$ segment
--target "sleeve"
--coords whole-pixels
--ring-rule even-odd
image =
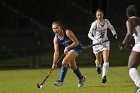
[[[97,41],[94,36],[97,28],[96,22],[93,22],[91,25],[88,35],[89,38],[94,41]]]
[[[108,27],[111,31],[113,35],[113,36],[117,34],[114,28],[111,24],[108,19],[105,19],[107,23]]]

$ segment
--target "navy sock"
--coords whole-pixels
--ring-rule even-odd
[[[77,69],[73,70],[75,74],[76,74],[79,79],[79,80],[83,79],[83,77],[78,67]]]
[[[60,75],[60,80],[63,82],[67,72],[68,67],[63,67],[62,65]]]

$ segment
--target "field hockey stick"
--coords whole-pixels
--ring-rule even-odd
[[[93,44],[82,47],[84,49],[90,48],[97,45],[100,45],[100,43],[95,43],[97,44]],[[101,44],[107,42],[111,40],[106,40],[101,43]]]
[[[45,82],[53,71],[55,70],[53,69],[51,69],[47,74],[46,76],[41,83],[37,83],[37,88],[41,88],[39,89],[43,88],[43,86]],[[65,54],[62,54],[61,56],[56,63],[57,65],[59,63],[62,58],[63,58]]]
[[[119,46],[120,50],[120,51],[124,52],[122,51],[127,52],[128,51],[129,53],[132,49],[132,46],[130,44],[130,48],[128,45],[123,49],[120,48],[120,44]]]

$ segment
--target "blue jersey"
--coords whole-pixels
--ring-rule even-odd
[[[73,42],[64,32],[64,35],[63,40],[60,39],[58,35],[56,35],[57,40],[60,45],[64,45],[66,47],[72,44]],[[77,54],[81,54],[80,53],[82,49],[81,43],[78,43],[80,44],[73,48],[68,49],[70,50],[68,51],[72,50],[76,52]]]

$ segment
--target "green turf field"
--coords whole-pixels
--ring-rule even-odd
[[[85,82],[83,87],[79,88],[77,86],[77,78],[74,74],[70,68],[65,79],[64,85],[60,87],[57,87],[53,85],[53,82],[59,78],[59,68],[54,71],[46,81],[43,89],[38,89],[36,86],[37,83],[42,81],[47,73],[50,69],[27,69],[9,70],[0,70],[0,93],[134,93],[136,89],[128,74],[128,72],[127,67],[110,67],[108,73],[108,82],[104,84],[102,84],[100,83],[101,79],[101,75],[98,75],[96,72],[95,67],[82,67],[80,68],[82,73],[87,76],[86,82]]]

